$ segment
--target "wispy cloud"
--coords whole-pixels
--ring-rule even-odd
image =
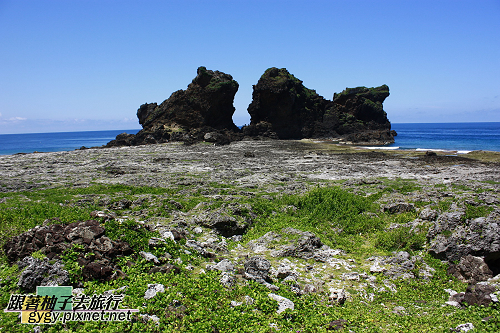
[[[128,120],[122,119],[124,118],[103,120],[74,118],[53,120],[54,119],[36,119],[20,117],[12,117],[10,118],[0,118],[0,134],[21,133],[63,132],[82,131],[113,130],[122,130],[139,129],[140,127],[136,119],[129,118]]]

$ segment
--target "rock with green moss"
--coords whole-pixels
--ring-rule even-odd
[[[284,139],[321,138],[342,138],[348,141],[362,143],[384,144],[394,142],[395,131],[391,131],[391,126],[381,103],[389,96],[389,88],[386,84],[375,88],[358,87],[354,88],[348,88],[339,94],[335,94],[332,101],[328,100],[317,94],[315,90],[306,88],[301,81],[284,68],[279,69],[274,67],[266,70],[254,87],[252,103],[248,106],[248,111],[251,117],[251,124],[243,129],[245,136],[261,136]]]
[[[232,76],[219,71],[208,70],[204,67],[198,67],[197,75],[188,86],[187,90],[179,90],[173,93],[169,98],[159,105],[153,103],[141,105],[137,112],[138,119],[143,128],[135,135],[118,135],[116,139],[108,143],[107,146],[140,145],[145,144],[162,143],[170,141],[183,141],[188,143],[203,141],[206,134],[211,132],[211,137],[218,138],[221,143],[227,143],[233,140],[233,136],[238,136],[238,129],[232,120],[235,109],[233,105],[234,98],[239,86]]]
[[[251,124],[244,129],[245,135],[261,135],[270,137],[275,136],[280,139],[297,139],[315,136],[316,123],[321,119],[327,105],[331,103],[316,93],[316,91],[306,88],[300,80],[290,73],[284,68],[279,69],[274,67],[266,70],[254,87],[252,103],[248,106],[248,111],[251,117]]]

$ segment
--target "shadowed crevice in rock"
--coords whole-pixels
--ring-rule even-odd
[[[495,254],[497,255],[490,255],[485,258],[485,261],[491,271],[492,271],[494,277],[495,276],[499,274],[500,274],[500,254]]]

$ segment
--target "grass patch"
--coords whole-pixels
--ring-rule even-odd
[[[387,231],[378,232],[377,236],[378,236],[376,241],[375,246],[388,251],[415,251],[423,249],[426,239],[426,233],[422,232],[412,232],[410,227],[401,227]]]
[[[480,217],[485,217],[495,209],[493,207],[485,206],[476,206],[468,204],[466,204],[465,214],[462,218],[463,220],[470,219],[474,219]]]
[[[349,193],[338,187],[324,187],[315,189],[303,195],[283,196],[273,201],[261,200],[252,206],[261,218],[245,236],[248,240],[257,238],[270,231],[279,231],[285,228],[290,227],[305,231],[310,231],[318,235],[327,245],[344,248],[346,250],[353,251],[363,242],[360,236],[380,229],[385,225],[385,221],[379,217],[368,214],[376,212],[379,207],[366,198]]]

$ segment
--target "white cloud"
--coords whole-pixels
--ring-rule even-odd
[[[8,119],[11,121],[22,121],[27,120],[27,118],[21,117],[12,117]]]

